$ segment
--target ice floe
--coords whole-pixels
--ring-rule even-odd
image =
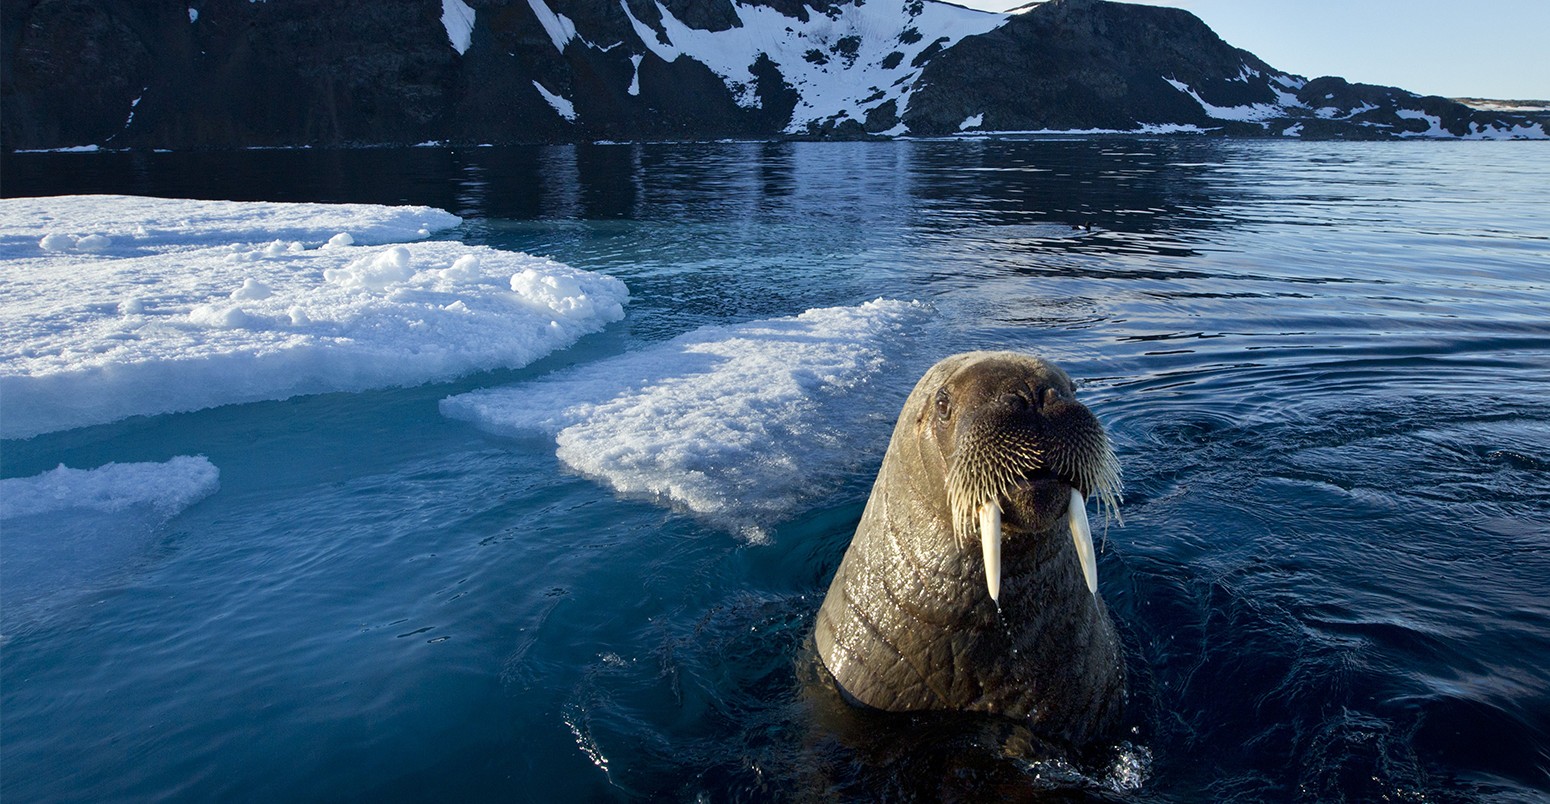
[[[837,485],[859,461],[880,456],[900,404],[918,375],[914,334],[931,320],[931,308],[917,302],[878,300],[858,306],[809,310],[794,317],[702,328],[661,344],[529,382],[450,397],[441,403],[442,413],[498,434],[553,436],[560,460],[624,494],[639,494],[684,507],[752,540],[762,539],[767,527],[798,510],[801,502]]]
[[[627,291],[621,281],[529,255],[445,241],[403,243],[459,223],[448,213],[422,207],[181,201],[107,196],[0,200],[0,301],[0,436],[21,437],[126,418],[313,393],[412,385],[487,369],[522,366],[622,317]]]
[[[69,238],[105,236],[138,253],[184,249],[195,246],[296,240],[312,248],[343,232],[358,244],[380,244],[424,238],[436,231],[458,226],[460,219],[450,213],[426,207],[338,204],[207,201],[104,195],[0,199],[0,260],[29,256],[29,247],[48,237]]]
[[[161,519],[170,518],[216,491],[219,485],[219,470],[204,456],[177,456],[165,462],[112,463],[90,470],[73,469],[63,466],[31,477],[0,479],[0,520],[81,510],[115,513],[138,507]]]

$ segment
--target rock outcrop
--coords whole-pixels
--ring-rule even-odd
[[[264,146],[408,144],[430,141],[477,143],[953,134],[958,132],[1055,130],[1190,131],[1330,138],[1455,137],[1550,138],[1550,113],[1486,108],[1333,78],[1307,79],[1279,71],[1225,42],[1187,11],[1092,0],[1048,0],[1012,14],[988,14],[929,0],[342,0],[325,4],[294,0],[191,0],[186,5],[119,0],[7,0],[0,10],[0,146],[10,150],[95,146],[110,148],[222,148]]]

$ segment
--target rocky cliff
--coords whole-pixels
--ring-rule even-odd
[[[930,0],[340,0],[324,4],[303,0],[4,0],[0,10],[0,147],[14,150],[80,146],[182,148],[452,142],[479,143],[791,136],[938,135],[969,131],[1107,130],[1130,131],[1198,130],[1243,135],[1363,138],[1420,137],[1550,138],[1550,114],[1481,109],[1397,89],[1289,75],[1226,43],[1187,11],[1090,0],[1049,0],[1009,14],[988,14]]]

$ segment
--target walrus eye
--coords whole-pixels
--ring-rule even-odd
[[[946,388],[944,387],[938,390],[935,399],[937,413],[940,419],[945,421],[950,417],[951,411],[951,407],[950,398]]]

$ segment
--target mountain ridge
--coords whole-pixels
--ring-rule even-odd
[[[1456,101],[1327,77],[1310,80],[1275,68],[1224,41],[1186,10],[1094,0],[1045,0],[1017,13],[995,14],[931,0],[337,0],[326,11],[297,0],[210,0],[156,5],[125,0],[7,0],[0,12],[0,148],[214,148],[750,138],[841,138],[951,135],[967,131],[1194,131],[1232,135],[1331,138],[1550,138],[1550,112],[1471,107]]]

